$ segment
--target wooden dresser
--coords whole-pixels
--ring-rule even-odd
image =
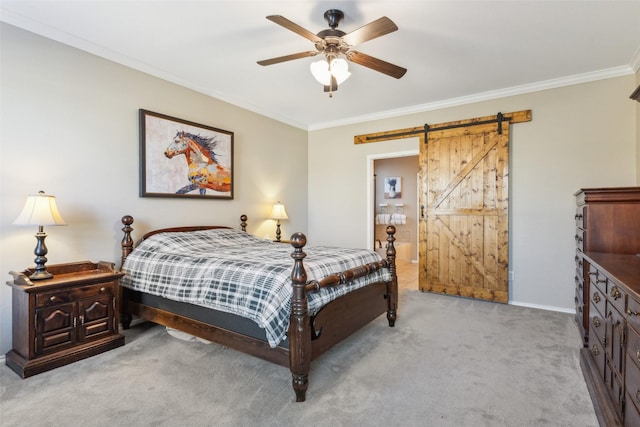
[[[585,346],[581,352],[581,365],[601,426],[640,426],[640,257],[635,255],[640,253],[640,187],[583,189],[575,194],[577,200],[576,223],[576,253],[575,257],[576,269],[576,318]]]

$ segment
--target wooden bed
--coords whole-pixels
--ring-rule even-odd
[[[387,230],[387,244],[386,259],[333,274],[320,280],[308,281],[304,265],[306,238],[302,233],[292,234],[291,241],[293,263],[291,273],[292,294],[289,333],[286,340],[273,349],[266,340],[263,331],[251,320],[232,314],[182,302],[174,301],[121,286],[121,320],[124,329],[129,329],[133,315],[243,352],[289,368],[292,375],[292,383],[297,402],[305,401],[311,362],[325,352],[374,319],[386,312],[389,326],[394,327],[397,314],[397,282],[394,240],[395,227],[389,226]],[[383,268],[389,268],[391,280],[387,282],[377,282],[348,293],[329,303],[319,310],[314,317],[308,313],[307,294],[325,287],[333,287],[372,273]],[[121,243],[123,264],[135,247],[131,235],[134,218],[128,215],[122,218],[124,236]],[[159,229],[145,234],[143,240],[157,233],[205,230],[231,227],[219,226],[196,226]],[[247,215],[241,215],[241,231],[246,231]]]

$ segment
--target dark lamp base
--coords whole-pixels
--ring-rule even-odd
[[[53,275],[47,271],[43,271],[37,271],[30,275],[29,278],[31,280],[40,280],[49,279],[53,277]]]

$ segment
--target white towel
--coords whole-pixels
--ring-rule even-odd
[[[377,214],[376,217],[376,224],[389,224],[390,222],[390,215],[388,214]]]
[[[402,214],[393,214],[390,220],[390,223],[396,225],[402,225],[406,224],[406,215]]]

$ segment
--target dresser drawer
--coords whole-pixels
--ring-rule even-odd
[[[606,343],[605,350],[608,354],[609,360],[616,373],[620,376],[622,376],[624,372],[623,364],[625,360],[625,336],[626,324],[623,316],[611,305],[607,305],[607,315],[605,319],[605,323],[607,330]]]
[[[592,316],[591,310],[594,308],[597,309],[601,317],[605,318],[604,317],[606,305],[606,294],[595,286],[591,287],[589,299],[590,303],[590,316]]]
[[[585,218],[586,212],[587,214],[586,206],[582,205],[584,206],[578,206],[576,209],[576,213],[574,217],[577,229],[578,228],[585,228],[584,225],[586,223]]]
[[[627,309],[626,311],[628,324],[633,327],[638,331],[640,331],[640,303],[633,297],[629,296],[627,302]]]
[[[592,288],[595,287],[599,289],[601,294],[606,294],[608,289],[607,288],[607,283],[608,281],[606,275],[598,270],[599,269],[595,266],[591,264],[589,266],[589,277],[590,283]]]
[[[584,245],[585,231],[582,229],[578,228],[576,229],[575,240],[576,246],[580,251],[584,252]]]
[[[634,361],[640,367],[640,335],[635,329],[631,327],[627,327],[627,343],[626,350],[630,359]]]
[[[589,324],[590,342],[591,342],[592,337],[591,333],[595,334],[596,339],[598,343],[604,346],[606,334],[606,325],[604,319],[600,313],[596,310],[590,310]]]
[[[576,273],[576,276],[574,277],[576,292],[580,294],[581,298],[582,299],[583,299],[584,291],[584,282],[580,276]]]
[[[115,282],[108,282],[99,284],[91,285],[75,288],[69,288],[55,291],[43,292],[36,295],[36,308],[41,308],[56,305],[62,303],[69,303],[84,298],[96,296],[111,295],[111,296],[115,295]]]
[[[640,368],[634,361],[628,353],[627,355],[625,379],[625,386],[628,398],[636,407],[640,407]],[[634,425],[640,425],[639,423]]]
[[[576,250],[576,254],[574,258],[576,266],[576,270],[580,278],[583,279],[584,261],[584,259],[581,252]]]
[[[624,427],[635,427],[640,426],[640,411],[638,408],[640,405],[637,400],[637,396],[632,396],[627,392],[626,399],[624,421]]]
[[[605,379],[605,372],[606,356],[604,352],[603,348],[601,344],[595,337],[591,330],[589,333],[589,350],[599,373],[599,377],[603,380]]]
[[[625,313],[626,308],[627,294],[626,290],[613,280],[608,280],[608,302],[614,306],[621,313]]]
[[[622,379],[616,374],[614,370],[611,374],[611,381],[609,391],[616,410],[618,417],[622,418],[624,413],[623,404],[623,400],[625,393],[624,389],[622,385]]]

